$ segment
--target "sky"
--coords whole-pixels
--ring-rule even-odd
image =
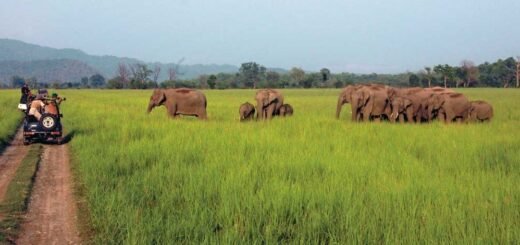
[[[479,63],[520,55],[520,0],[310,0],[113,0],[107,1],[67,0],[0,0],[0,38],[9,38],[55,48],[76,48],[95,55],[111,55],[135,58],[150,62],[175,62],[185,57],[184,64],[229,64],[238,66],[242,63],[253,61],[268,67],[278,67],[287,69],[298,67],[311,71],[317,71],[325,66],[333,72],[375,73],[394,73],[419,70],[427,66],[442,64],[458,65],[465,59]]]

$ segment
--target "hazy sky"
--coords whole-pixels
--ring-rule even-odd
[[[185,64],[210,63],[239,65],[244,62],[253,61],[269,67],[291,68],[296,66],[308,70],[318,70],[323,67],[328,67],[334,72],[390,72],[415,71],[427,65],[442,63],[457,65],[463,58],[477,62],[490,61],[520,54],[520,0],[322,0],[169,0],[113,0],[107,1],[67,0],[0,0],[0,37],[16,39],[31,43],[58,48],[78,48],[90,54],[125,56],[149,61],[174,62],[185,56]]]

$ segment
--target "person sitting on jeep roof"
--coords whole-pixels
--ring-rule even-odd
[[[21,93],[20,104],[27,104],[28,100],[28,98],[31,92],[29,88],[27,83],[24,83],[24,84],[21,89]]]
[[[57,93],[52,93],[51,99],[55,101],[57,105],[60,105],[63,100],[65,100],[64,98],[60,97],[59,97]]]
[[[43,96],[41,95],[37,95],[36,97],[31,103],[30,109],[28,115],[32,115],[36,117],[37,120],[40,120],[41,116],[40,110],[41,111],[44,107],[45,105],[43,101]]]

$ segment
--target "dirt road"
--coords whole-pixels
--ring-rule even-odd
[[[19,244],[79,244],[80,240],[77,225],[77,209],[73,194],[73,190],[72,179],[69,160],[69,151],[67,145],[45,145],[39,169],[37,174],[29,204],[28,211],[21,229],[21,233],[16,243]]]
[[[23,145],[23,130],[21,127],[17,132],[14,139],[11,142],[0,157],[0,202],[3,201],[7,190],[7,188],[14,177],[17,170],[20,164],[27,154],[29,147]]]

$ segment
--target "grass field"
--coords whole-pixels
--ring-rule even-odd
[[[19,91],[9,90],[0,90],[0,148],[1,150],[3,145],[9,141],[9,137],[15,134],[16,130],[20,123],[23,115],[17,108],[20,97]]]
[[[67,98],[62,107],[64,128],[74,136],[71,143],[75,168],[85,187],[96,242],[104,244],[197,243],[343,243],[485,243],[514,244],[520,241],[520,90],[472,89],[462,91],[471,99],[488,99],[495,107],[495,118],[490,124],[446,125],[439,123],[416,125],[350,123],[349,105],[344,106],[341,121],[334,118],[338,90],[283,90],[287,102],[296,109],[292,118],[277,118],[269,122],[238,123],[238,106],[245,101],[253,102],[254,90],[205,91],[208,101],[208,122],[192,119],[168,120],[164,107],[157,108],[148,116],[145,112],[151,91],[96,91],[66,90],[59,93]]]

